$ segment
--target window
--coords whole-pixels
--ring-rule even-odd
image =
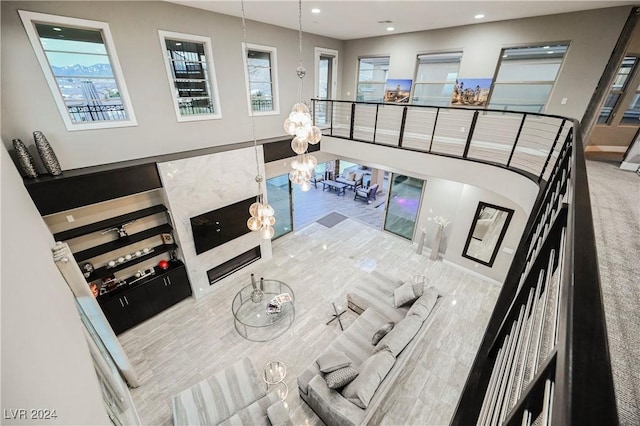
[[[450,105],[455,83],[457,78],[462,52],[457,52],[453,53],[427,54],[418,56],[418,64],[415,81],[415,85],[413,97],[413,103],[423,105],[448,106]]]
[[[389,57],[373,57],[371,58],[359,58],[359,64],[357,90],[357,101],[378,102],[383,102],[384,98],[385,88],[389,67]]]
[[[495,109],[524,111],[529,112],[542,112],[547,102],[567,49],[568,45],[551,45],[503,49],[501,60],[491,96],[489,107]]]
[[[278,114],[277,82],[276,77],[277,73],[276,62],[277,64],[276,48],[246,43],[246,46],[243,42],[243,56],[245,60],[245,73],[249,88],[250,114],[257,115],[265,115]]]
[[[635,92],[631,102],[626,110],[621,120],[621,124],[626,125],[633,125],[637,126],[640,125],[640,84],[635,90]]]
[[[166,68],[173,95],[173,99],[178,121],[189,121],[221,118],[217,86],[210,38],[163,31],[159,31],[160,41],[164,52]]]
[[[600,112],[597,122],[599,124],[609,123],[609,122],[613,116],[614,107],[615,108],[627,88],[628,83],[639,58],[629,56],[624,58],[615,78],[608,96]],[[626,113],[622,120],[623,124],[630,114]],[[632,104],[637,104],[637,99],[633,100]]]
[[[68,131],[76,130],[131,126],[137,124],[132,109],[109,28],[107,23],[23,11],[19,11],[23,24]]]

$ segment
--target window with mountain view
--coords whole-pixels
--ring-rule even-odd
[[[257,115],[279,114],[278,106],[277,87],[276,77],[277,73],[276,66],[277,62],[276,57],[276,48],[252,44],[243,44],[245,67],[245,73],[248,84],[250,105],[250,114]]]
[[[28,35],[68,130],[73,130],[128,126],[136,124],[117,59],[107,23],[21,11],[20,15]]]
[[[173,94],[173,99],[178,121],[189,121],[221,118],[213,58],[210,38],[164,31],[159,31],[162,46],[165,52],[165,62],[169,79]]]

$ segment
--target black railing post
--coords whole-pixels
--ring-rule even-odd
[[[527,117],[527,113],[524,113],[517,133],[511,152],[509,158],[507,162],[506,167],[509,168],[513,156],[523,128]]]
[[[334,119],[333,115],[334,105],[333,101],[326,101],[331,103],[327,103],[327,108],[330,104],[331,106],[330,111],[330,135],[333,136],[333,125]]]
[[[351,108],[350,127],[350,135],[349,139],[353,140],[354,134],[354,128],[355,114],[356,104],[354,103],[352,103]]]
[[[376,104],[376,111],[374,123],[373,137],[373,141],[372,141],[375,145],[377,130],[377,124],[379,109],[380,104]]]
[[[479,112],[476,110],[473,117],[472,122],[470,126],[469,132],[466,143],[462,158],[467,158],[468,153],[475,128],[477,122],[478,114]]]
[[[403,107],[403,112],[401,121],[400,132],[399,136],[398,147],[402,147],[403,138],[406,121],[406,120],[408,109],[407,105]]]
[[[560,137],[566,121],[564,118],[559,128],[554,141],[548,155],[544,165],[542,169],[538,178],[538,182],[540,182],[541,181],[552,155]]]
[[[438,107],[436,110],[436,115],[434,121],[431,138],[429,146],[428,152],[431,152],[434,139],[435,135],[436,128],[438,120],[440,108]]]

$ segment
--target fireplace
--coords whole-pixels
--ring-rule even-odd
[[[211,285],[254,262],[261,258],[261,253],[260,246],[257,246],[239,255],[208,271],[207,274],[210,285]]]

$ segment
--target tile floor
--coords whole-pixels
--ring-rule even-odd
[[[125,350],[134,364],[142,384],[131,392],[142,421],[147,425],[166,425],[172,423],[171,396],[210,376],[240,358],[248,355],[259,369],[271,360],[281,360],[287,367],[286,383],[290,391],[286,400],[295,425],[323,424],[298,395],[295,375],[315,358],[324,347],[341,332],[337,322],[326,325],[333,312],[332,301],[342,307],[346,305],[345,294],[349,287],[367,281],[372,270],[402,279],[410,279],[414,274],[426,275],[442,294],[439,307],[434,313],[433,323],[412,354],[410,362],[401,373],[372,419],[374,424],[444,425],[449,423],[500,288],[441,261],[432,262],[426,255],[419,255],[409,241],[349,218],[329,228],[315,222],[274,242],[272,259],[262,264],[254,264],[237,273],[234,279],[199,301],[188,299],[119,336]],[[252,274],[286,281],[296,293],[296,319],[288,331],[272,341],[259,343],[247,341],[236,332],[230,306],[235,293],[250,281]],[[356,317],[355,313],[348,311],[342,318],[346,328]]]

